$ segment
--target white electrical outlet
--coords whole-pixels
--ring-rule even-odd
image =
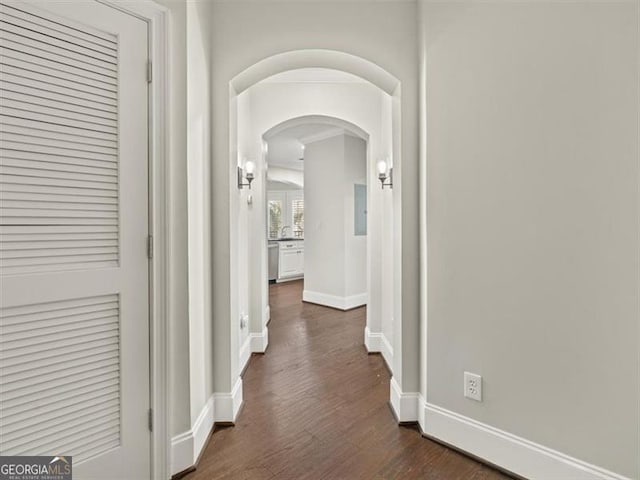
[[[242,313],[240,317],[240,327],[241,329],[245,329],[247,327],[248,319],[248,315]]]
[[[482,377],[479,375],[467,372],[464,372],[464,396],[473,400],[480,402],[482,402]]]

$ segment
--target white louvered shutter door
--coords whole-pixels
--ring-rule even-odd
[[[75,478],[149,478],[149,434],[147,426],[149,372],[148,355],[148,264],[145,248],[148,224],[147,84],[146,80],[147,26],[143,21],[94,1],[72,2],[20,2],[0,0],[0,455],[72,455]]]

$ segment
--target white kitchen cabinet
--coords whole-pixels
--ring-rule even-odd
[[[279,258],[278,281],[288,280],[303,277],[304,273],[304,241],[281,241],[279,244]]]

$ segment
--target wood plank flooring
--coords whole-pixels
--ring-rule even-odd
[[[245,404],[234,427],[216,428],[195,472],[183,477],[188,480],[233,479],[311,479],[370,479],[498,480],[510,478],[454,451],[421,437],[416,427],[399,427],[394,419],[388,405],[390,376],[380,355],[368,355],[363,345],[365,308],[344,312],[302,302],[302,281],[270,286],[271,321],[269,325],[269,347],[265,355],[253,355],[243,378]]]

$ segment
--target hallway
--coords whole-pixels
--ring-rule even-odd
[[[236,479],[354,479],[413,478],[455,480],[488,480],[509,478],[464,456],[421,437],[416,427],[398,427],[387,404],[390,376],[380,355],[367,355],[361,341],[365,322],[365,307],[344,312],[302,302],[302,280],[270,286],[271,321],[269,325],[270,344],[265,355],[253,355],[244,376],[244,406],[235,427],[217,427],[195,471],[183,478],[193,480],[225,478]]]

